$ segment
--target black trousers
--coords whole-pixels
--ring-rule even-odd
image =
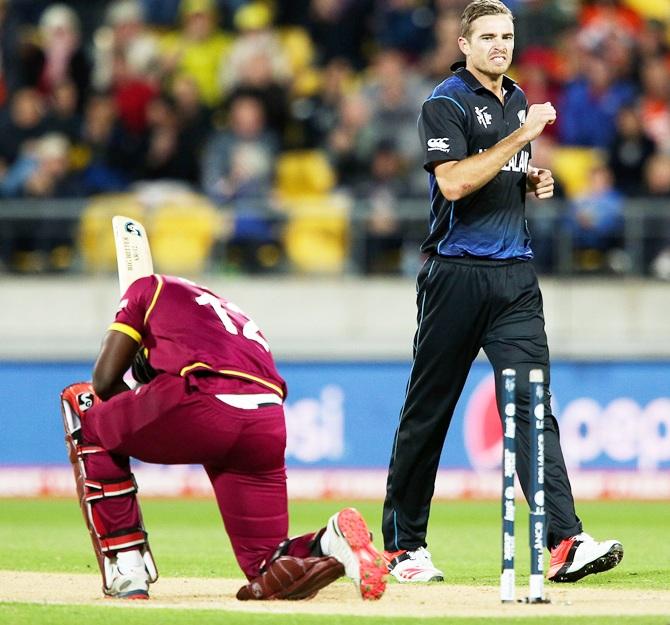
[[[501,403],[501,371],[513,367],[517,373],[517,474],[527,499],[529,484],[529,371],[534,368],[543,368],[545,383],[545,508],[547,515],[547,544],[551,548],[565,538],[581,532],[581,523],[575,512],[571,489],[560,445],[558,424],[551,412],[549,386],[549,352],[544,327],[543,304],[535,270],[531,263],[518,260],[500,261],[469,258],[447,258],[435,256],[428,259],[419,273],[417,284],[418,325],[414,340],[414,359],[391,455],[382,525],[386,550],[413,549],[424,546],[435,479],[441,453],[453,413],[474,359],[482,347],[494,369],[499,411]]]

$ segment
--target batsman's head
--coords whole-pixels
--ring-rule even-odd
[[[473,0],[465,9],[461,18],[461,29],[458,41],[459,47],[466,58],[466,65],[469,70],[493,78],[500,76],[508,70],[512,60],[514,45],[514,32],[513,15],[507,6],[498,0]]]

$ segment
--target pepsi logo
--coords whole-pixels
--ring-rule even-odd
[[[502,450],[502,428],[496,401],[495,382],[493,373],[483,379],[474,390],[465,409],[464,424],[464,440],[466,452],[472,466],[476,469],[493,469],[501,466]]]

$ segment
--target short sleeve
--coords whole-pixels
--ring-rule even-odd
[[[141,278],[133,282],[122,297],[116,314],[115,321],[109,326],[108,330],[115,330],[126,334],[135,340],[138,344],[142,342],[145,318],[154,294],[160,283],[154,275]]]
[[[446,96],[437,96],[424,102],[418,124],[419,134],[424,154],[424,168],[431,173],[435,162],[457,160],[462,160],[468,156],[467,136],[466,127],[467,122],[465,110],[456,100]]]

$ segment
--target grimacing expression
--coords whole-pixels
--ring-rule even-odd
[[[461,50],[467,58],[469,66],[487,76],[496,77],[505,73],[511,65],[514,46],[514,26],[512,20],[509,16],[502,14],[481,17],[472,22],[469,37],[460,37],[458,41]]]

